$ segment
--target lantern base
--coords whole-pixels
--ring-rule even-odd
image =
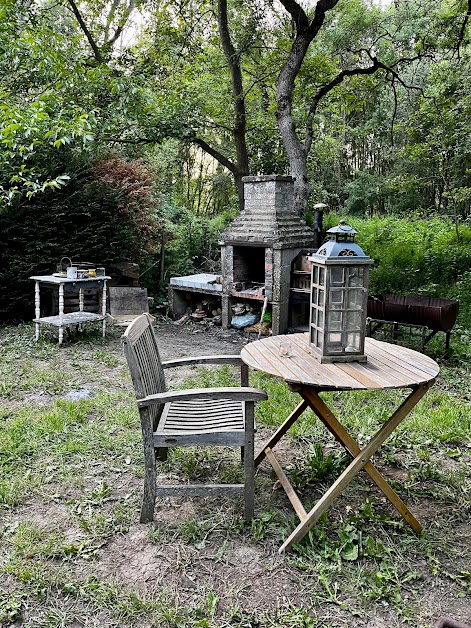
[[[355,362],[363,363],[367,362],[367,355],[350,355],[328,356],[324,356],[317,353],[313,351],[311,351],[314,357],[322,364],[342,363]]]

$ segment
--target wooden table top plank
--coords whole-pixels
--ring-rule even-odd
[[[283,364],[274,363],[271,359],[271,352],[268,351],[267,348],[253,342],[242,349],[248,353],[248,347],[250,347],[250,362],[245,362],[250,366],[255,369],[275,376],[284,379],[284,368]]]
[[[386,351],[382,352],[377,349],[373,352],[368,354],[368,358],[370,363],[376,366],[385,373],[388,378],[396,377],[398,379],[403,382],[408,381],[412,384],[424,381],[430,379],[429,376],[422,371],[412,366],[407,362],[402,362],[396,357],[391,355]]]
[[[314,369],[307,369],[302,355],[293,344],[293,353],[291,357],[280,357],[279,353],[280,343],[280,336],[269,338],[264,349],[265,353],[270,355],[270,361],[278,365],[279,376],[287,382],[309,384],[312,377],[312,371],[316,369],[317,365],[313,365]],[[330,384],[334,389],[336,384],[333,379]],[[317,376],[321,376],[320,371],[317,371]]]
[[[398,368],[396,363],[392,363],[387,360],[382,360],[370,354],[368,357],[368,362],[364,364],[364,368],[372,370],[375,373],[374,378],[385,388],[398,388],[413,385],[417,383],[417,379],[423,382],[423,377],[417,378],[416,374],[408,373],[405,374],[403,369]]]
[[[374,380],[370,375],[367,369],[362,366],[360,369],[360,364],[344,363],[342,364],[338,364],[338,369],[352,376],[352,378],[358,381],[361,385],[370,389],[378,388],[382,388],[385,380],[381,377],[382,383],[379,379],[376,372],[373,373]]]
[[[312,356],[308,349],[307,339],[307,335],[301,334],[294,334],[290,336],[293,352],[293,360],[299,368],[303,370],[304,374],[304,379],[302,383],[307,383],[311,382],[313,375],[324,380],[326,385],[330,385],[335,390],[338,385],[340,376],[327,367],[331,365],[322,365]],[[352,385],[352,380],[347,374],[343,378],[344,385]],[[294,380],[290,380],[294,383],[299,383]]]
[[[411,357],[406,355],[404,361],[398,356],[390,353],[387,349],[379,348],[375,348],[375,352],[371,355],[371,359],[383,364],[392,374],[396,374],[400,377],[407,379],[410,378],[412,383],[421,383],[434,378],[438,372],[438,365],[435,369],[427,368],[427,371],[411,363]]]
[[[429,357],[409,349],[388,343],[381,343],[387,345],[387,349],[383,346],[375,345],[372,351],[373,355],[380,354],[385,355],[386,351],[391,358],[399,358],[404,366],[404,368],[412,368],[428,375],[436,376],[437,372],[437,364]]]
[[[434,362],[429,358],[407,348],[384,342],[380,345],[378,345],[376,340],[376,344],[368,343],[371,345],[370,354],[372,355],[387,356],[389,359],[394,361],[399,360],[404,367],[408,365],[414,369],[427,373],[435,371],[433,366]]]
[[[359,364],[358,365],[365,374],[383,387],[393,386],[394,387],[402,387],[404,384],[404,378],[402,374],[398,374],[390,371],[385,372],[383,364],[374,358],[369,354],[367,362]]]
[[[288,336],[292,347],[292,358],[280,357],[279,352],[281,337],[277,336],[261,339],[248,344],[242,349],[241,358],[251,368],[274,375],[290,383],[314,386],[320,390],[333,390],[391,389],[414,386],[432,381],[439,373],[439,366],[430,358],[410,349],[369,338],[365,339],[365,352],[368,358],[366,363],[351,362],[345,363],[321,364],[310,352],[308,346],[308,334],[293,334]]]
[[[294,334],[289,336],[292,347],[292,357],[280,357],[279,352],[281,335],[264,339],[264,344],[257,348],[258,351],[263,346],[263,354],[274,367],[275,372],[271,372],[289,383],[312,385],[313,377],[322,382],[324,389],[337,389],[340,381],[343,385],[349,388],[358,386],[358,382],[347,375],[343,375],[332,370],[329,365],[321,365],[309,352],[306,337],[300,342],[296,336],[305,336],[302,334]],[[246,345],[245,349],[252,350],[254,343]]]
[[[293,339],[292,346],[296,348],[296,352],[297,358],[302,365],[307,374],[307,382],[312,378],[314,371],[318,377],[324,380],[331,382],[333,389],[337,389],[340,381],[346,386],[354,385],[355,379],[348,374],[339,373],[337,368],[333,365],[329,364],[322,364],[315,359],[308,349],[308,334],[294,334],[289,337]]]

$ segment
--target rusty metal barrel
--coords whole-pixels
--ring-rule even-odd
[[[403,296],[386,294],[379,297],[368,297],[368,316],[373,319],[423,326],[435,331],[449,332],[453,327],[456,321],[459,309],[459,301],[452,299],[446,299],[409,295]]]

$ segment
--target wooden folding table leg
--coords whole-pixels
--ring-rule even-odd
[[[310,407],[327,428],[352,456],[354,458],[359,454],[361,450],[358,444],[350,435],[334,415],[315,390],[311,388],[305,388],[301,393],[308,402]],[[379,488],[416,533],[420,533],[423,528],[401,499],[388,483],[382,475],[371,462],[366,462],[364,469]]]
[[[263,446],[261,450],[256,457],[254,463],[256,468],[266,456],[265,452],[266,448],[272,449],[301,415],[309,405],[306,401],[302,401],[278,429]]]
[[[422,384],[410,394],[360,453],[355,458],[324,495],[319,500],[312,510],[308,513],[307,518],[301,522],[279,549],[280,553],[290,549],[293,544],[303,538],[332,503],[343,491],[393,431],[410,412],[426,392],[430,384]]]
[[[271,449],[267,447],[265,450],[266,456],[274,470],[287,496],[301,521],[302,521],[306,518],[307,514],[303,506],[289,481],[278,462]]]

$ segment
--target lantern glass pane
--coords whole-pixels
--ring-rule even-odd
[[[312,303],[317,303],[317,291],[318,291],[317,287],[314,287],[313,285],[312,290],[312,300],[311,298]]]
[[[358,312],[349,311],[348,313],[347,311],[347,327],[346,327],[348,331],[359,331],[361,326],[361,312],[356,311]]]
[[[322,266],[320,269],[319,267],[319,285],[323,285],[325,281],[325,270]]]
[[[318,310],[317,313],[317,326],[319,327],[323,327],[324,321],[324,314],[323,310]]]
[[[349,274],[349,285],[353,287],[360,287],[364,285],[364,268],[351,268]]]
[[[341,331],[342,312],[337,310],[338,311],[331,310],[328,314],[328,331]]]
[[[327,353],[342,353],[342,333],[329,333],[327,339],[327,344],[326,349]]]
[[[318,291],[318,298],[317,302],[319,307],[323,307],[324,305],[324,290],[320,289]]]
[[[340,267],[332,267],[331,274],[331,281],[332,285],[343,285],[344,279],[344,269]]]
[[[317,266],[313,266],[312,279],[312,283],[317,284],[318,284],[318,273],[319,269]]]
[[[345,352],[349,352],[352,353],[356,352],[360,352],[360,332],[356,332],[358,333],[348,333],[347,336],[347,344],[345,348]]]
[[[330,304],[332,309],[337,310],[341,309],[342,307],[344,296],[344,292],[346,292],[342,289],[331,289],[330,294]]]
[[[363,307],[363,302],[364,294],[363,289],[357,289],[352,289],[348,290],[348,309],[361,310]]]

